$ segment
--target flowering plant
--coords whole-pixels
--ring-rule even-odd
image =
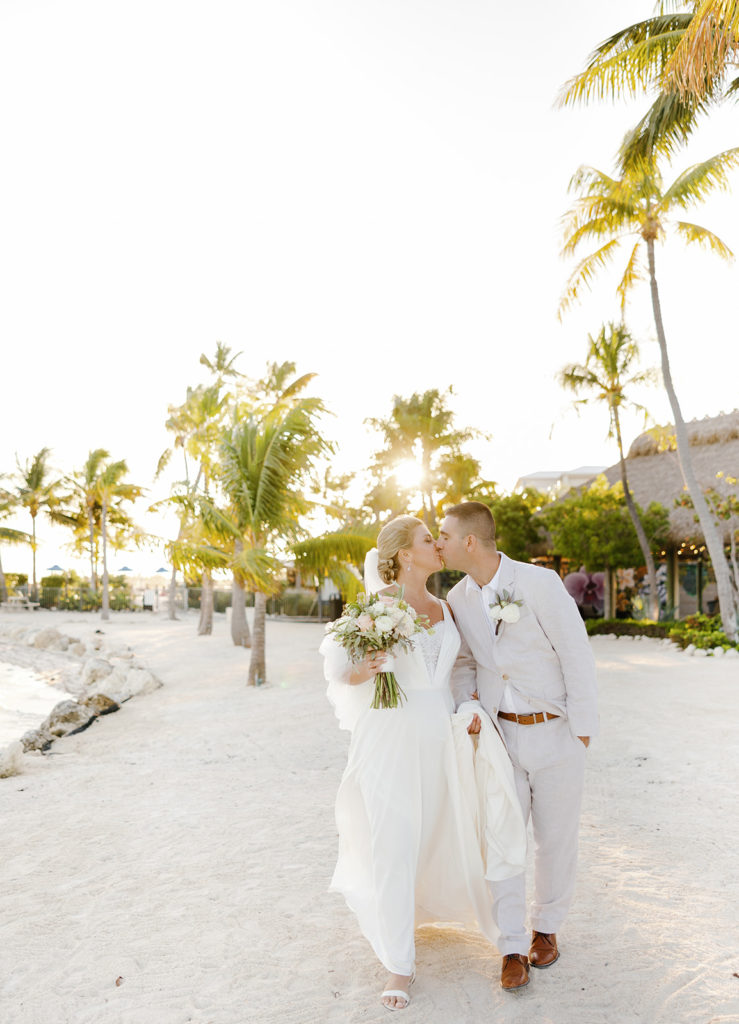
[[[415,610],[403,599],[403,589],[396,595],[376,595],[368,596],[360,592],[355,601],[346,605],[340,618],[327,625],[326,630],[344,648],[353,663],[360,662],[367,654],[380,651],[391,652],[398,649],[408,651],[412,645],[412,637],[426,627],[427,618],[416,614]],[[375,691],[371,708],[396,708],[406,697],[392,672],[382,671],[375,675]]]
[[[498,634],[502,622],[510,623],[518,621],[520,617],[520,609],[523,605],[523,599],[514,600],[512,593],[505,590],[501,594],[497,596],[497,601],[489,605],[489,615],[491,619],[495,624],[495,634]]]

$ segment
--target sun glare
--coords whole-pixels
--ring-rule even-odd
[[[398,481],[401,486],[413,489],[420,489],[423,478],[423,468],[420,462],[413,459],[404,459],[397,463],[394,468],[394,472]]]

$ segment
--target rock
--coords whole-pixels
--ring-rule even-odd
[[[23,765],[23,744],[19,741],[15,741],[0,752],[0,778],[7,778],[21,773]]]
[[[96,715],[91,709],[75,701],[67,700],[55,706],[46,721],[40,727],[54,737],[59,737],[80,731],[88,726]]]
[[[40,649],[47,649],[55,646],[58,642],[62,640],[62,636],[56,628],[48,627],[38,631],[33,639],[33,647]]]
[[[21,737],[21,742],[24,752],[39,751],[44,751],[48,749],[52,742],[52,738],[42,727],[27,732]]]
[[[696,648],[694,644],[690,644],[685,648],[684,649],[684,653],[688,655],[692,655],[696,652]]]
[[[116,667],[104,680],[96,685],[97,692],[120,704],[136,695],[149,693],[162,686],[161,681],[145,668],[130,668],[124,665]]]
[[[739,658],[739,651],[735,648],[728,648],[725,653],[725,657],[730,658]]]
[[[84,688],[89,690],[98,682],[106,678],[113,670],[113,666],[108,662],[99,658],[91,658],[85,664],[82,673],[81,681]]]
[[[108,697],[100,693],[93,693],[80,702],[86,707],[93,711],[96,716],[100,716],[115,712],[119,710],[119,704],[112,700]]]
[[[693,651],[693,656],[698,657],[708,657],[709,651],[702,648],[698,648]]]
[[[717,657],[723,657],[724,653],[724,648],[719,646],[713,648],[711,653]]]
[[[69,649],[70,653],[71,653],[77,657],[83,658],[86,653],[86,647],[82,642],[76,641],[72,643]]]

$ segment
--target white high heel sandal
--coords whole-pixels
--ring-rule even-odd
[[[387,1010],[391,1011],[404,1010],[409,1006],[411,1001],[410,992],[398,989],[383,991],[381,995],[381,1001],[388,997],[405,1000],[404,1004],[400,1006],[396,1005],[389,1005],[383,1002],[381,1003]],[[415,970],[411,976],[408,984],[409,988],[415,982]]]

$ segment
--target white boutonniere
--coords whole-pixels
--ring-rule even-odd
[[[497,635],[500,629],[501,623],[513,623],[520,619],[520,610],[523,605],[523,600],[519,599],[515,600],[512,593],[505,590],[498,597],[496,602],[489,605],[489,615],[495,626],[495,634]]]

